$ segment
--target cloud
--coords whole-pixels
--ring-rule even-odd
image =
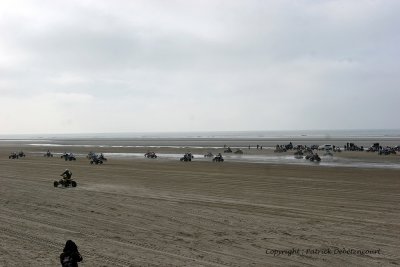
[[[10,109],[21,104],[32,110],[28,113],[18,109],[10,114],[3,114],[2,129],[3,133],[121,131],[257,130],[340,128],[393,128],[393,115],[400,111],[395,101],[400,95],[398,88],[399,51],[400,37],[396,27],[400,22],[400,18],[395,11],[400,9],[400,2],[390,0],[336,1],[222,1],[90,1],[1,1],[0,6],[0,32],[2,39],[0,46],[0,102]],[[370,109],[376,106],[377,99],[391,104],[384,108]],[[94,110],[107,110],[98,115],[93,115]],[[74,107],[66,113],[65,106]]]
[[[20,97],[0,97],[0,103],[2,110],[0,118],[0,123],[4,129],[8,129],[12,133],[40,133],[75,132],[79,132],[82,127],[86,127],[85,124],[89,120],[83,120],[79,118],[83,116],[91,117],[93,113],[94,108],[92,104],[93,97],[87,94],[51,93],[47,93],[28,98]]]

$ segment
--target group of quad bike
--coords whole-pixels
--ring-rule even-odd
[[[61,173],[62,178],[59,180],[53,182],[54,187],[60,187],[64,188],[71,187],[76,187],[78,183],[71,178],[72,174],[72,173],[67,170],[62,174]],[[107,160],[101,152],[100,155],[96,154],[97,153],[90,152],[86,157],[90,160],[90,164],[103,164],[103,162]],[[18,151],[20,152],[13,152],[9,155],[9,159],[18,159],[23,157],[27,157],[23,151]],[[75,161],[76,157],[72,153],[68,153],[64,152],[60,157],[66,161]],[[47,158],[52,158],[54,155],[48,150],[43,156]]]
[[[54,181],[54,187],[63,187],[61,188],[75,187],[77,186],[77,182],[72,179],[72,174],[67,168],[63,174],[61,174],[62,177],[63,178],[57,181]],[[87,157],[90,161],[90,164],[103,164],[104,161],[107,161],[107,157],[106,159],[102,153],[99,154],[99,155],[93,152],[89,152],[87,156]],[[69,161],[76,160],[75,156],[71,153],[62,153],[64,154],[60,157],[65,159],[66,161],[69,160]],[[48,157],[52,157],[52,154],[51,156],[47,155]]]
[[[215,162],[224,162],[224,159],[221,153],[219,153],[215,156],[210,152],[209,152],[204,155],[205,158],[212,158],[212,161]],[[180,161],[193,161],[191,160],[195,157],[191,154],[193,153],[186,153],[181,159],[180,157]],[[241,149],[237,149],[234,153],[233,150],[229,147],[223,151],[225,152],[223,153],[228,153],[241,154],[239,155],[243,154],[243,151]]]
[[[212,161],[215,162],[224,162],[224,158],[222,157],[221,153],[217,153],[219,154],[215,156],[210,152],[209,152],[203,156],[206,158],[213,158]],[[182,157],[181,156],[180,161],[185,161],[183,162],[191,161],[195,157],[191,154],[193,153],[187,153]]]
[[[318,149],[318,146],[314,146],[308,147],[309,146],[299,145],[295,146],[290,142],[289,144],[285,145],[276,145],[276,147],[274,151],[276,153],[286,152],[289,150],[294,150],[294,157],[297,159],[302,159],[304,158],[312,162],[321,162],[321,158],[316,151],[315,153],[314,150]],[[330,150],[326,150],[325,152],[325,156],[333,156],[332,152]]]
[[[210,158],[213,157],[212,161],[215,162],[223,162],[224,160],[221,154],[222,153],[220,153],[214,157],[214,155],[210,152],[209,152],[203,156],[206,158]],[[194,155],[193,154],[189,152],[190,153],[185,153],[180,159],[180,161],[185,162],[190,162],[194,159]],[[155,152],[148,152],[144,154],[145,157],[151,159],[155,159],[158,157]]]
[[[77,186],[77,182],[72,179],[72,174],[67,168],[63,174],[61,174],[62,177],[63,178],[57,181],[54,181],[54,187],[63,187],[61,188],[75,187]],[[93,152],[89,152],[87,156],[87,158],[90,160],[90,164],[103,164],[103,162],[107,160],[101,152],[100,155],[99,155]],[[76,160],[75,156],[71,153],[65,153],[60,157],[63,158],[67,161]]]
[[[9,159],[18,159],[26,156],[24,152],[22,151],[18,151],[20,152],[13,152],[9,155]]]
[[[304,158],[303,157],[303,155],[306,160],[309,160],[313,162],[320,162],[321,160],[320,156],[315,151],[315,154],[312,150],[308,149],[306,150],[298,150],[295,152],[294,153],[295,158],[300,159]],[[332,153],[328,151],[329,152],[325,153],[327,155],[331,155],[332,157]]]
[[[102,164],[107,160],[102,153],[98,154],[95,153],[91,151],[91,153],[90,151],[86,157],[88,159],[89,159],[90,164],[96,164],[94,165]],[[60,157],[65,159],[65,161],[75,161],[76,159],[76,157],[72,154],[74,153],[66,153],[64,152],[62,156]]]
[[[93,152],[89,152],[87,156],[87,157],[90,161],[90,164],[104,164],[102,163],[108,160],[106,159],[102,153],[98,154],[97,154]],[[61,155],[61,159],[63,159],[66,161],[76,161],[76,157],[73,153],[69,153],[65,152]],[[9,159],[18,159],[26,156],[24,152],[22,151],[18,151],[20,152],[13,152],[9,155]],[[43,156],[47,158],[52,158],[54,155],[48,150]]]

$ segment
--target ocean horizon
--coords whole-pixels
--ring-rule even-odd
[[[400,129],[380,129],[338,130],[289,130],[253,131],[210,131],[176,132],[124,132],[102,133],[93,133],[39,134],[0,134],[0,139],[4,140],[9,139],[13,139],[17,140],[24,139],[102,139],[142,139],[151,138],[172,139],[230,139],[277,139],[281,138],[286,139],[301,139],[320,138],[324,139],[337,138],[353,138],[357,139],[364,138],[400,138]]]

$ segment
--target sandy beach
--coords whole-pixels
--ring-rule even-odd
[[[190,150],[196,154],[201,154],[209,150],[216,153],[221,148],[195,148],[185,144],[175,147],[150,148],[123,141],[99,147],[101,141],[91,142],[92,146],[84,146],[88,141],[64,141],[66,146],[34,146],[31,141],[22,142],[10,141],[0,143],[0,266],[59,266],[58,258],[67,239],[72,239],[77,243],[84,260],[80,266],[396,266],[400,264],[400,207],[400,170],[396,168],[380,168],[286,164],[282,162],[257,163],[238,160],[216,163],[203,159],[191,162],[181,162],[172,158],[147,159],[143,157],[115,156],[119,153],[143,153],[150,149],[162,154],[182,154]],[[399,155],[383,157],[365,152],[343,152],[335,157],[366,162],[400,164]],[[79,185],[75,188],[53,188],[53,182],[68,167]],[[91,150],[111,155],[103,165],[91,165],[84,156]],[[57,153],[54,158],[44,158],[42,153],[48,149],[54,153],[73,152],[78,156],[76,161],[63,161]],[[22,150],[28,155],[24,158],[15,160],[8,159],[9,152]],[[272,150],[244,150],[246,155],[273,155]]]

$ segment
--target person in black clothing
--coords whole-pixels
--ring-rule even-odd
[[[78,248],[76,244],[71,240],[68,240],[65,245],[63,252],[60,256],[60,262],[62,267],[78,267],[78,262],[81,262],[83,259],[79,252],[78,253]]]
[[[72,177],[72,172],[67,169],[65,169],[65,171],[59,176],[61,176],[66,180],[70,180]]]

